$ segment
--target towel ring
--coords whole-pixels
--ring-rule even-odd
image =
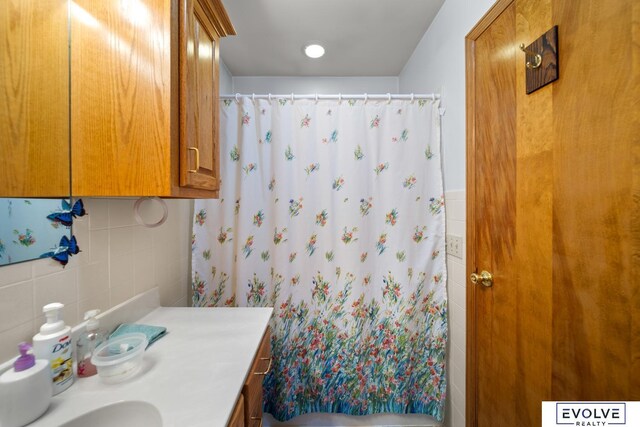
[[[164,224],[168,217],[168,208],[164,200],[157,197],[142,197],[137,200],[134,204],[134,216],[138,224],[148,228],[154,228]],[[152,200],[158,202],[161,206],[163,210],[163,214],[160,220],[154,223],[145,223],[140,213],[140,208],[144,201]]]

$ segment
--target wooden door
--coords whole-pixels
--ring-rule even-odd
[[[595,0],[500,0],[467,36],[467,213],[468,231],[467,273],[492,272],[493,286],[467,284],[467,426],[541,426],[541,402],[545,400],[640,400],[640,139],[640,33],[636,30],[640,16],[640,3],[633,0],[602,2]],[[554,25],[559,25],[560,80],[527,96],[525,90],[525,60],[517,45],[531,43]]]
[[[181,48],[180,53],[180,79],[181,83],[180,102],[180,185],[190,187],[209,190],[219,190],[219,168],[218,153],[219,105],[218,70],[219,38],[214,25],[214,15],[208,0],[185,0],[180,21]]]

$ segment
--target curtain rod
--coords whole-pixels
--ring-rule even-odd
[[[340,100],[344,99],[347,100],[351,99],[356,100],[386,100],[397,99],[402,100],[429,99],[433,100],[440,99],[440,94],[433,93],[429,94],[378,94],[327,94],[276,94],[238,94],[228,94],[220,95],[220,99],[231,99],[235,98],[237,100],[241,97],[249,97],[253,99],[290,99],[295,100],[306,99],[321,100],[336,99]]]

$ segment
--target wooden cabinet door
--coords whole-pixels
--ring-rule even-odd
[[[68,2],[64,0],[5,0],[0,3],[0,39],[2,43],[0,50],[0,197],[69,197],[70,190],[69,103],[69,41]]]
[[[171,14],[169,2],[162,0],[142,0],[135,2],[92,0],[75,0],[71,3],[71,128],[72,192],[74,196],[114,197],[171,196],[171,105]]]
[[[219,39],[214,22],[213,12],[208,0],[185,0],[181,9],[180,26],[180,178],[180,186],[211,190],[219,190],[218,134],[219,130],[218,93],[218,69]]]
[[[234,409],[227,427],[245,427],[244,410],[244,397],[241,393]]]
[[[262,410],[263,400],[263,381],[265,376],[269,371],[271,367],[270,336],[270,330],[267,329],[261,343],[250,370],[242,392],[245,399],[245,426],[250,427],[258,427],[263,425],[263,414]]]
[[[640,398],[640,178],[638,95],[640,91],[640,34],[637,30],[640,4],[637,0],[602,2],[598,0],[499,0],[467,37],[467,273],[492,272],[493,285],[467,284],[467,427],[541,426],[541,401],[632,401]],[[559,31],[559,80],[528,95],[525,90],[525,57],[517,46],[533,42],[555,24]],[[599,48],[608,55],[606,60],[595,61],[591,47],[582,42],[597,34]]]

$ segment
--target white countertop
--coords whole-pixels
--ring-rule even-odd
[[[89,378],[76,378],[75,382],[69,389],[54,397],[48,411],[29,426],[38,427],[49,427],[58,426],[81,414],[103,406],[121,401],[138,400],[149,402],[160,410],[164,427],[226,426],[251,364],[272,313],[272,308],[168,308],[160,307],[140,319],[137,323],[167,327],[168,334],[147,349],[142,370],[134,377],[120,384],[105,384],[97,375]]]

